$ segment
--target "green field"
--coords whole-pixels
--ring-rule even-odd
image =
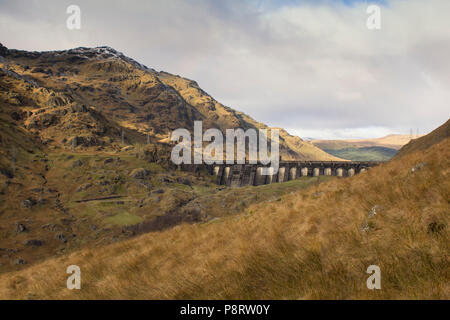
[[[357,148],[352,147],[339,149],[324,149],[327,153],[331,154],[340,158],[356,161],[386,161],[392,158],[397,152],[397,150],[390,148],[384,147],[375,146],[371,147],[367,147]]]

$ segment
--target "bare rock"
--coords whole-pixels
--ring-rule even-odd
[[[0,43],[0,56],[6,56],[8,53],[8,48],[4,46]]]
[[[77,160],[73,162],[71,166],[73,168],[75,168],[83,166],[83,162],[81,160]]]
[[[368,214],[368,216],[369,218],[384,210],[384,206],[380,205],[376,205],[372,207]]]
[[[191,186],[191,181],[189,179],[180,177],[181,178],[177,178],[177,182],[181,184],[188,185],[186,186]]]
[[[417,164],[410,169],[411,173],[413,173],[420,170],[426,166],[426,163],[422,162],[421,162]]]
[[[27,240],[22,243],[27,246],[32,246],[39,247],[43,245],[43,241],[35,239],[30,239],[32,240]]]
[[[92,183],[88,183],[83,185],[82,185],[77,188],[76,192],[79,192],[84,191],[92,187],[93,186]]]
[[[16,233],[20,233],[28,231],[28,230],[24,224],[20,223],[19,222],[16,226]]]
[[[21,205],[22,207],[30,209],[31,208],[38,203],[37,202],[37,201],[31,198],[28,198],[24,200],[21,203]]]
[[[143,168],[136,168],[138,169],[134,169],[130,174],[130,177],[137,179],[144,179],[148,177],[150,173],[149,171]]]
[[[67,243],[67,239],[65,235],[63,233],[59,233],[55,235],[55,239],[61,241],[63,243]]]

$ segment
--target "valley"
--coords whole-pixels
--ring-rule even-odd
[[[0,273],[23,269],[50,257],[63,255],[84,248],[99,247],[134,237],[142,233],[161,231],[185,223],[208,223],[239,212],[262,199],[276,199],[283,195],[327,180],[327,177],[315,178],[303,178],[286,184],[234,190],[217,185],[214,177],[207,171],[193,173],[179,170],[170,160],[172,144],[169,140],[171,129],[191,128],[195,119],[221,130],[241,126],[245,128],[269,128],[245,115],[222,105],[207,94],[193,81],[148,68],[108,47],[82,48],[56,52],[30,52],[8,49],[1,45],[0,68],[0,210]],[[281,155],[289,159],[315,159],[331,160],[336,158],[284,131],[280,131]]]
[[[183,170],[171,161],[171,132],[179,128],[193,130],[195,121],[202,121],[204,128],[216,128],[223,134],[229,129],[273,129],[243,113],[221,104],[200,88],[195,81],[149,68],[109,47],[80,48],[58,51],[31,52],[0,47],[0,299],[403,299],[408,298],[449,299],[448,223],[449,203],[449,121],[429,134],[412,140],[399,136],[360,141],[305,141],[280,128],[280,173],[257,184],[255,166],[251,183],[241,171],[233,186],[232,168],[222,168],[221,182],[204,167],[197,170]],[[383,273],[383,290],[366,290],[366,269],[371,264],[379,265]],[[83,275],[82,290],[68,290],[65,285],[68,265],[80,266]],[[385,161],[370,166],[372,160]]]
[[[311,143],[325,151],[337,157],[344,159],[356,161],[386,161],[394,157],[399,149],[413,139],[421,137],[420,135],[410,135],[392,134],[381,138],[371,139],[327,140],[311,140]]]
[[[410,143],[408,148],[390,161],[359,175],[343,179],[334,179],[299,190],[291,189],[272,199],[264,197],[246,207],[237,208],[238,213],[221,217],[202,224],[183,224],[161,232],[150,232],[131,239],[96,248],[87,248],[41,262],[19,271],[0,274],[0,297],[19,299],[27,298],[84,299],[295,299],[449,299],[448,227],[449,199],[450,120],[430,134]],[[83,271],[83,289],[72,291],[65,289],[65,267],[78,264]],[[366,267],[374,264],[380,266],[383,273],[383,290],[366,290]],[[252,188],[292,187],[296,181]]]

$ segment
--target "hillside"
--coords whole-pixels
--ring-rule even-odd
[[[449,138],[450,136],[450,120],[446,120],[448,121],[442,125],[431,133],[425,136],[412,140],[401,148],[398,153],[398,156],[401,157],[401,156],[415,152],[422,151],[427,149],[431,146]]]
[[[21,271],[0,275],[0,298],[104,299],[132,298],[153,299],[357,299],[450,299],[449,236],[448,230],[450,187],[449,171],[450,140],[442,134],[442,127],[424,138],[421,151],[405,152],[402,156],[351,178],[335,179],[307,189],[251,205],[239,214],[212,221],[205,224],[183,225],[158,233],[145,234],[134,239],[106,246],[99,249],[87,249],[37,264]],[[64,284],[67,278],[66,267],[73,264],[80,266],[83,276],[81,290],[66,290]],[[381,268],[382,290],[367,290],[367,267],[374,264]],[[437,143],[428,145],[429,140]]]
[[[109,47],[79,48],[64,51],[32,52],[11,49],[1,46],[0,70],[0,85],[3,89],[0,98],[4,109],[8,108],[10,122],[24,127],[30,133],[38,136],[51,147],[71,146],[74,138],[77,145],[84,147],[109,148],[116,148],[124,129],[127,143],[144,142],[148,139],[158,142],[167,142],[171,132],[179,127],[192,130],[194,120],[202,120],[204,131],[208,128],[218,128],[223,131],[230,128],[269,128],[244,114],[222,105],[200,88],[194,81],[164,72],[158,72],[143,65]],[[285,159],[331,160],[336,158],[324,152],[310,143],[289,134],[283,130],[280,134],[280,154]]]
[[[315,139],[311,141],[313,144],[325,149],[339,149],[347,147],[361,148],[364,147],[375,147],[373,146],[389,148],[397,150],[407,143],[411,140],[411,135],[391,134],[380,138],[366,139],[353,139],[331,140],[319,140]]]
[[[31,52],[12,50],[0,47],[0,273],[23,269],[48,258],[65,254],[85,248],[99,247],[127,239],[141,233],[168,229],[183,223],[203,223],[241,211],[261,199],[273,199],[316,183],[316,179],[301,179],[285,185],[263,187],[245,191],[228,189],[216,185],[214,179],[204,171],[196,175],[176,170],[169,160],[171,146],[167,142],[170,130],[181,127],[192,128],[193,120],[204,120],[204,127],[235,128],[266,127],[245,115],[224,106],[205,93],[194,81],[150,69],[110,48],[79,48],[65,51]],[[283,158],[318,159],[334,159],[308,142],[281,130]]]
[[[402,146],[408,143],[411,139],[410,135],[392,134],[384,137],[371,139],[323,140],[312,140],[311,143],[330,154],[344,159],[356,161],[386,161],[392,158]]]
[[[392,158],[397,152],[397,150],[390,148],[375,146],[370,147],[362,147],[358,148],[352,147],[348,147],[337,149],[322,149],[326,152],[340,158],[355,161],[386,161]]]

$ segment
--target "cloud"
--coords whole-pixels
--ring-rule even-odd
[[[430,131],[448,119],[448,103],[450,96],[450,21],[447,16],[450,11],[450,2],[446,0],[401,0],[383,1],[381,7],[381,30],[367,30],[367,1],[209,1],[205,0],[187,1],[77,1],[82,11],[82,29],[78,31],[66,30],[66,7],[73,1],[18,1],[12,2],[0,1],[0,41],[9,47],[31,50],[51,50],[82,46],[109,45],[145,64],[158,70],[163,70],[196,80],[202,88],[223,103],[270,125],[283,127],[302,136],[327,137],[371,137],[393,132],[409,133],[410,128],[420,128],[421,132]]]

